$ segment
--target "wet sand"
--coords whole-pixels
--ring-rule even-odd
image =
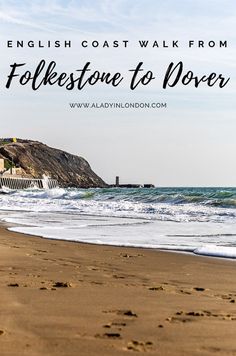
[[[218,259],[141,249],[91,245],[44,239],[8,232],[3,225],[0,229],[0,350],[1,356],[10,355],[64,355],[68,356],[111,355],[132,355],[138,352],[152,355],[236,355],[236,261]]]

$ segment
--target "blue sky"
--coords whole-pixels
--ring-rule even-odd
[[[225,1],[211,0],[160,1],[148,0],[48,1],[0,1],[0,47],[2,55],[1,66],[1,117],[5,118],[1,126],[1,136],[14,136],[37,139],[49,144],[83,156],[88,159],[95,171],[110,183],[118,173],[123,182],[152,182],[158,185],[236,185],[236,169],[233,163],[236,147],[234,135],[236,131],[235,110],[235,41],[236,5],[234,1]],[[82,92],[67,92],[54,87],[44,89],[36,93],[27,88],[16,85],[9,91],[5,90],[3,80],[9,74],[9,65],[14,61],[25,63],[32,70],[42,57],[48,60],[56,60],[60,69],[70,71],[81,68],[88,59],[94,68],[104,69],[126,73],[140,61],[144,62],[145,68],[153,69],[157,78],[150,86],[139,88],[134,92],[129,91],[126,82],[118,88],[91,87]],[[161,77],[170,62],[184,61],[185,67],[203,75],[214,71],[231,77],[229,85],[223,89],[201,87],[197,88],[179,86],[165,91],[161,89]],[[167,102],[168,108],[162,111],[122,110],[69,110],[68,103],[78,101],[117,101],[121,102],[150,101]],[[10,49],[5,46],[6,40],[53,40],[72,40],[73,45],[71,49]],[[101,44],[105,39],[109,41],[128,39],[131,47],[127,49],[80,48],[80,42],[85,39],[89,41],[98,40]],[[137,44],[138,39],[165,41],[179,40],[180,49],[140,49]],[[190,49],[185,45],[189,39],[209,41],[228,40],[228,49],[218,48]]]

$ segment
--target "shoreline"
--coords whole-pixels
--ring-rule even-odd
[[[172,253],[188,255],[193,256],[206,258],[213,259],[226,260],[234,262],[236,262],[236,257],[219,256],[215,255],[201,254],[194,253],[194,249],[193,251],[187,250],[169,249],[159,248],[140,246],[131,246],[119,245],[100,243],[88,242],[72,240],[65,239],[59,238],[46,237],[41,235],[33,234],[28,233],[20,231],[20,232],[9,229],[16,227],[23,226],[23,225],[15,224],[11,223],[11,224],[4,222],[0,220],[0,226],[4,224],[6,225],[6,230],[10,232],[26,236],[49,240],[54,241],[62,241],[70,243],[81,244],[99,246],[107,247],[122,248],[133,249],[148,250],[152,250],[157,252]]]
[[[0,223],[0,282],[2,299],[0,317],[0,335],[2,355],[22,355],[122,355],[128,355],[136,352],[165,355],[212,355],[216,353],[223,355],[236,354],[236,311],[235,264],[234,260],[202,256],[187,253],[130,247],[99,245],[69,241],[50,239],[23,234],[7,230],[10,224]]]

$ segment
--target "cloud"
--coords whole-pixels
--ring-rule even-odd
[[[51,32],[51,30],[46,28],[42,26],[44,25],[37,25],[37,24],[20,18],[16,18],[7,14],[3,12],[0,12],[0,21],[1,21],[12,24],[17,25],[23,26],[29,28],[31,28],[43,31],[47,31]]]
[[[33,1],[0,0],[0,9],[1,15],[0,20],[14,24],[38,29],[44,31],[57,31],[60,33],[73,31],[77,33],[98,34],[126,35],[130,37],[140,36],[141,34],[148,36],[163,36],[167,37],[180,36],[184,37],[189,35],[202,37],[207,36],[216,38],[222,36],[222,28],[225,37],[233,38],[233,29],[236,19],[234,15],[235,3],[231,0],[225,0],[223,9],[221,0],[196,1],[183,0],[180,4],[172,0],[161,1],[159,0],[138,0],[134,1],[122,0],[85,0],[55,0]]]

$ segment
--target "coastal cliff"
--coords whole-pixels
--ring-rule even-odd
[[[0,156],[5,159],[8,165],[20,168],[21,174],[35,178],[40,178],[44,175],[46,175],[57,180],[60,186],[65,187],[78,187],[82,188],[97,187],[103,187],[108,186],[100,177],[94,173],[89,164],[84,158],[74,155],[58,149],[52,148],[40,142],[28,140],[17,139],[15,143],[8,139],[0,139]]]

